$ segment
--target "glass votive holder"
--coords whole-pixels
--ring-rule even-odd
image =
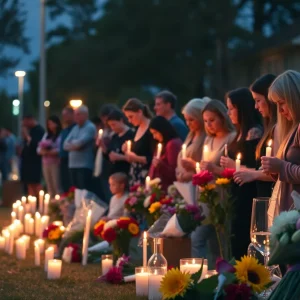
[[[102,275],[106,275],[109,270],[113,267],[113,255],[109,254],[106,254],[101,256],[102,260]]]
[[[135,273],[136,291],[136,296],[148,296],[148,280],[149,274],[147,268],[141,267],[136,267],[135,269]]]
[[[152,268],[148,268],[149,277],[148,284],[148,300],[160,300],[162,299],[162,295],[160,291],[159,291],[161,283],[162,280],[167,271],[165,267],[150,267]]]
[[[203,258],[182,258],[184,259],[180,259],[180,271],[188,273],[193,274],[199,271],[201,267]],[[205,261],[203,264],[203,268],[204,270]],[[206,261],[206,266],[207,264],[207,259]]]

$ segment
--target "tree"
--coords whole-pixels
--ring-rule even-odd
[[[17,65],[20,59],[11,57],[5,54],[6,48],[12,47],[20,50],[24,53],[29,53],[28,43],[29,39],[24,35],[25,27],[25,19],[26,15],[21,4],[20,0],[0,0],[0,75],[5,75],[6,72]]]

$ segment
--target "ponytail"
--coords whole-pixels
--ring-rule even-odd
[[[145,104],[140,100],[136,98],[130,98],[125,104],[123,107],[123,111],[130,111],[137,112],[140,110],[142,111],[144,116],[148,119],[151,119],[153,116],[151,111],[148,105]]]

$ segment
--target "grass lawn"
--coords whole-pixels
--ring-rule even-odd
[[[98,299],[115,300],[138,299],[135,295],[135,284],[131,283],[122,285],[111,285],[104,283],[94,282],[101,273],[100,264],[91,264],[84,267],[77,263],[69,264],[63,263],[61,279],[51,281],[46,279],[46,274],[43,268],[43,256],[41,256],[41,267],[34,266],[34,255],[33,242],[35,238],[31,237],[31,246],[27,253],[27,258],[23,261],[18,261],[14,255],[10,256],[5,253],[0,251],[0,300],[12,299],[16,300],[35,299],[51,299],[55,300],[62,299]],[[10,223],[10,209],[0,208],[0,229],[6,226]]]

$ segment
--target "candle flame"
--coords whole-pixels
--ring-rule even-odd
[[[91,216],[92,213],[91,208],[88,212],[88,216]]]
[[[194,260],[193,258],[192,263],[195,264],[195,259]]]
[[[98,134],[101,135],[103,134],[103,129],[99,129]]]
[[[185,150],[187,146],[185,145],[187,144],[183,144],[182,147],[182,151],[184,148]]]
[[[147,233],[146,230],[143,234],[144,239],[147,239]]]
[[[22,196],[21,200],[22,202],[26,201],[26,197],[24,196]]]
[[[50,197],[50,195],[49,194],[45,194],[45,201],[49,201]]]
[[[162,148],[162,144],[160,143],[158,143],[158,148],[161,149]]]
[[[237,159],[240,160],[241,158],[241,153],[238,153],[237,155]]]
[[[17,200],[16,203],[17,206],[20,206],[21,205],[21,201],[19,200]]]
[[[39,193],[40,196],[44,196],[44,191],[42,190],[40,190]]]
[[[35,215],[36,218],[40,218],[41,216],[39,212],[36,212]]]
[[[142,268],[141,271],[141,273],[144,273],[144,268]]]
[[[207,152],[208,152],[208,145],[204,145],[204,151]]]
[[[271,147],[272,145],[272,140],[271,138],[268,142],[268,146]]]
[[[16,217],[16,213],[14,212],[12,212],[11,215],[12,217]]]
[[[198,162],[196,162],[196,169],[200,169],[200,163]]]
[[[55,200],[60,200],[60,195],[56,194],[58,195],[55,195]]]

